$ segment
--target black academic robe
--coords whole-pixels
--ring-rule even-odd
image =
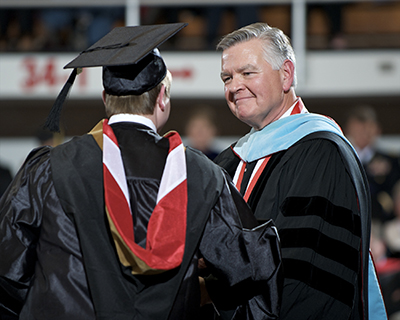
[[[2,195],[6,190],[8,186],[11,182],[12,181],[12,177],[11,173],[9,169],[4,167],[0,165],[0,198]]]
[[[245,204],[229,183],[221,170],[203,155],[190,149],[186,149],[188,193],[187,228],[184,257],[181,266],[157,275],[133,275],[130,269],[120,264],[106,217],[103,192],[102,152],[92,135],[83,135],[55,148],[46,147],[34,150],[29,156],[13,181],[9,190],[0,200],[0,319],[7,319],[141,319],[196,319],[199,312],[200,297],[198,259],[203,257],[211,274],[218,279],[209,289],[212,296],[214,288],[220,292],[236,292],[241,298],[232,302],[239,306],[242,320],[254,314],[258,319],[276,319],[280,305],[280,253],[279,242],[272,222],[251,231],[257,224]],[[153,168],[165,160],[169,144],[144,126],[136,125],[116,124],[112,126],[119,141],[133,207],[132,214],[135,225],[136,242],[140,244],[146,235],[147,219],[151,213],[161,170]],[[262,253],[252,248],[263,248]]]
[[[284,284],[280,319],[336,319],[367,319],[367,304],[363,305],[361,295],[366,301],[368,251],[369,243],[369,210],[368,186],[360,164],[350,146],[333,133],[319,132],[305,137],[286,150],[273,154],[263,171],[250,196],[248,202],[256,217],[262,221],[273,219],[276,224],[281,241],[284,276]],[[214,160],[233,176],[240,159],[229,147]]]

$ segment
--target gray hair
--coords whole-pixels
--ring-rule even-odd
[[[296,65],[296,60],[294,52],[289,39],[279,28],[271,27],[266,23],[255,23],[234,31],[231,33],[223,37],[217,45],[217,50],[225,50],[233,46],[238,43],[245,42],[254,39],[260,39],[264,41],[264,56],[266,61],[271,65],[274,70],[279,70],[286,59],[290,60],[294,66],[294,78],[291,86],[295,88],[297,84]]]

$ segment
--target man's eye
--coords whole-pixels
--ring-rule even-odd
[[[222,80],[225,84],[226,83],[232,78],[230,77],[223,77]]]

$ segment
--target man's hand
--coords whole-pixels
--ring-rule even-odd
[[[198,261],[198,267],[199,269],[203,269],[207,268],[206,264],[203,258],[200,258]]]
[[[210,296],[208,294],[206,287],[204,278],[200,277],[199,278],[200,289],[201,297],[200,306],[204,306],[204,305],[212,303]]]

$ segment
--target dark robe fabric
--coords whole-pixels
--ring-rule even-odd
[[[262,221],[273,219],[278,229],[281,242],[284,276],[284,283],[280,319],[368,319],[368,305],[361,301],[367,301],[368,260],[370,209],[368,184],[361,166],[350,146],[334,133],[326,132],[316,132],[305,137],[286,150],[273,154],[257,182],[248,200],[256,218]],[[227,148],[214,161],[225,168],[232,177],[240,161],[231,148]],[[243,181],[251,174],[252,163],[247,163],[248,169]]]
[[[7,193],[0,199],[0,319],[195,319],[199,316],[200,300],[198,259],[203,258],[207,265],[207,272],[217,279],[209,288],[211,295],[231,292],[238,298],[233,302],[238,309],[236,319],[278,319],[282,278],[279,240],[272,221],[260,226],[245,203],[221,170],[202,154],[188,148],[186,152],[188,192],[187,231],[183,261],[179,267],[156,275],[133,275],[130,269],[120,263],[105,213],[102,165],[102,152],[92,135],[83,135],[55,148],[45,147],[32,151],[13,181]],[[168,150],[168,142],[144,126],[136,124],[116,123],[112,127],[120,145],[131,201],[136,243],[143,246],[145,242],[147,223],[155,204],[155,199]]]
[[[0,197],[1,197],[3,193],[4,193],[11,182],[12,181],[12,177],[11,173],[9,169],[0,165]]]

